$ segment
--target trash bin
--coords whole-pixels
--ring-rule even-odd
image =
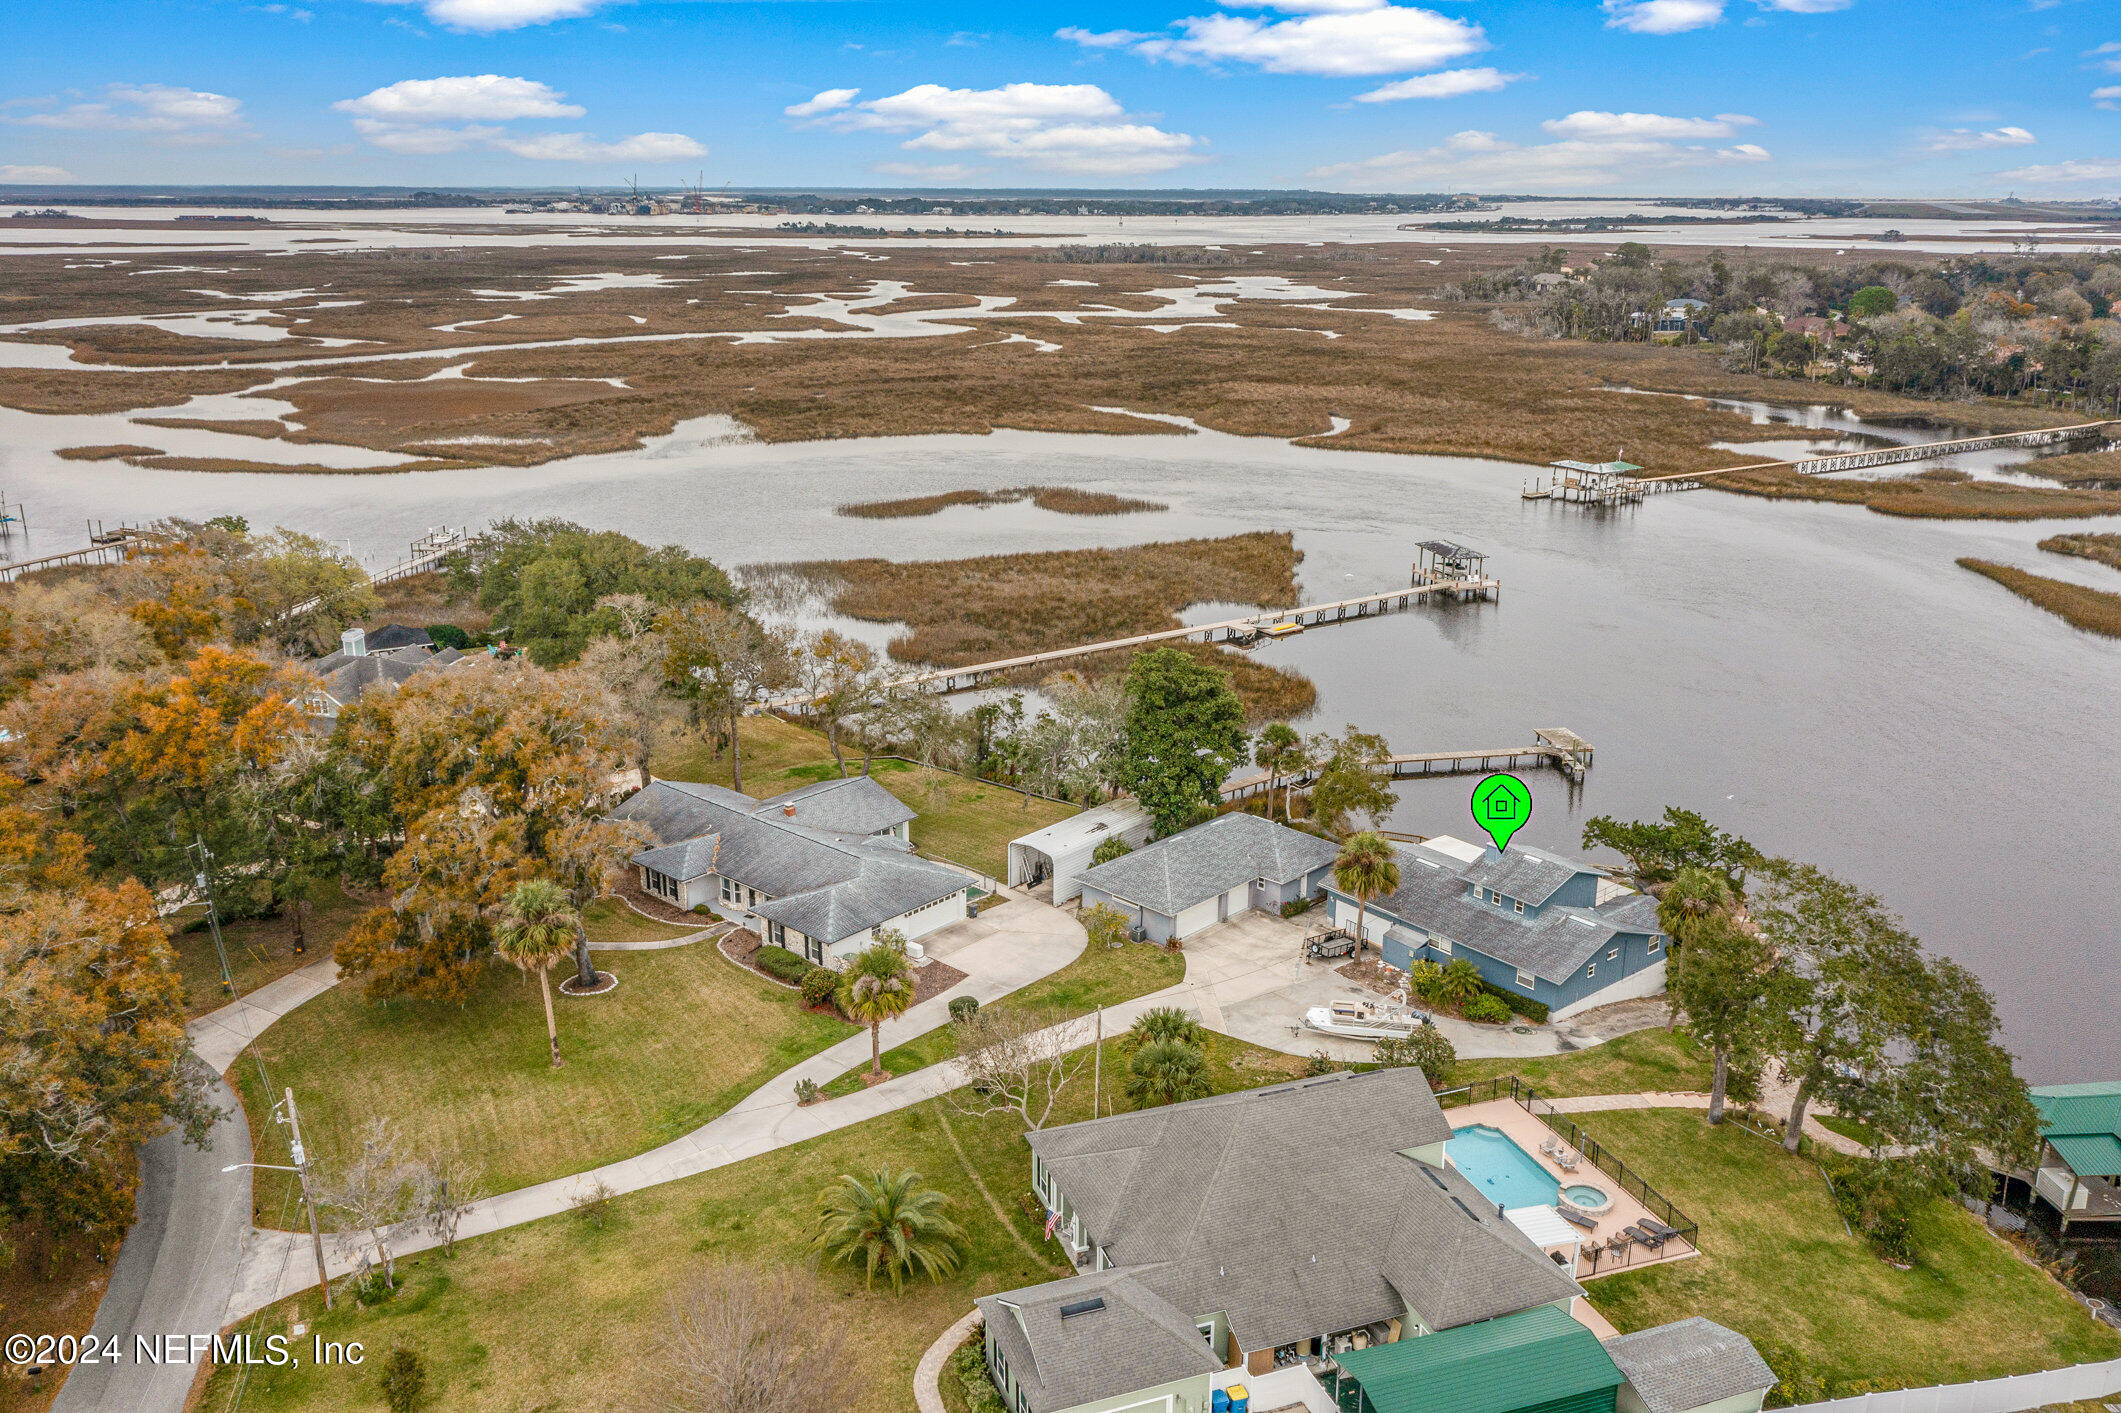
[[[1238,1384],[1229,1385],[1226,1391],[1229,1401],[1229,1413],[1249,1413],[1249,1394],[1245,1386]]]
[[[1228,1393],[1223,1389],[1214,1389],[1212,1395],[1211,1405],[1212,1403],[1211,1413],[1229,1413],[1230,1405],[1230,1399]]]

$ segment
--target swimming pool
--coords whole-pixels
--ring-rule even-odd
[[[1454,1166],[1485,1193],[1491,1201],[1505,1208],[1555,1205],[1560,1195],[1560,1182],[1500,1129],[1485,1125],[1473,1125],[1456,1131],[1446,1145],[1446,1152]]]

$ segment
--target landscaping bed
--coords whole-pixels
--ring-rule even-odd
[[[736,929],[721,941],[723,952],[738,964],[779,985],[791,988],[799,987],[802,977],[814,968],[806,959],[785,948],[767,947],[756,933],[748,929]],[[965,979],[966,973],[939,960],[931,959],[926,965],[914,967],[915,989],[913,1005],[941,994]]]

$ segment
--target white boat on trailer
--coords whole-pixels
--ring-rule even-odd
[[[1304,1027],[1315,1032],[1351,1039],[1372,1040],[1405,1038],[1421,1027],[1432,1023],[1427,1015],[1405,1007],[1366,1001],[1338,1001],[1308,1008],[1304,1016]]]

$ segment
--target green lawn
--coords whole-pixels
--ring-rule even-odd
[[[614,992],[589,999],[554,998],[564,1067],[549,1067],[538,986],[511,968],[495,965],[463,1007],[423,1002],[371,1003],[355,978],[295,1010],[258,1040],[275,1089],[295,1087],[310,1148],[327,1165],[347,1154],[371,1116],[389,1116],[415,1148],[447,1148],[470,1156],[483,1168],[489,1190],[507,1190],[626,1157],[681,1135],[716,1115],[778,1072],[856,1031],[850,1024],[803,1010],[794,994],[736,966],[706,944],[603,958],[621,982]],[[284,1129],[259,1121],[268,1110],[248,1053],[233,1066],[263,1162],[285,1162]],[[282,1174],[257,1174],[259,1210],[280,1211]]]
[[[1822,1114],[1814,1112],[1812,1116],[1817,1118],[1821,1125],[1831,1131],[1870,1147],[1876,1146],[1883,1136],[1875,1129],[1859,1120],[1835,1114]]]
[[[1514,1074],[1531,1082],[1540,1092],[1558,1097],[1655,1091],[1707,1091],[1712,1081],[1711,1057],[1684,1032],[1657,1027],[1618,1037],[1601,1045],[1563,1055],[1462,1061],[1453,1069],[1453,1086]]]
[[[1818,1167],[1732,1125],[1711,1129],[1698,1111],[1608,1111],[1574,1117],[1701,1227],[1701,1257],[1598,1278],[1587,1285],[1593,1303],[1624,1332],[1700,1314],[1747,1334],[1785,1378],[1808,1375],[1826,1384],[1805,1397],[1843,1396],[1869,1382],[1888,1387],[1962,1381],[2121,1356],[2121,1334],[2100,1327],[2054,1280],[1957,1206],[1938,1202],[1916,1221],[1917,1265],[1904,1273],[1875,1256],[1866,1242],[1845,1232]]]
[[[298,1318],[327,1339],[362,1341],[372,1358],[365,1368],[253,1369],[243,1394],[244,1410],[365,1413],[381,1406],[375,1362],[395,1344],[416,1350],[428,1364],[427,1409],[521,1411],[635,1407],[665,1319],[669,1292],[711,1259],[801,1262],[818,1192],[840,1173],[912,1166],[947,1194],[970,1239],[964,1270],[941,1284],[910,1283],[903,1295],[864,1290],[858,1274],[835,1266],[823,1269],[831,1308],[820,1313],[853,1342],[865,1373],[851,1413],[911,1413],[913,1367],[932,1340],[970,1308],[971,1297],[1067,1274],[1058,1246],[1046,1242],[1021,1202],[1029,1193],[1030,1159],[1019,1127],[1000,1117],[968,1118],[932,1101],[713,1172],[616,1199],[603,1229],[566,1215],[466,1242],[452,1259],[431,1252],[400,1263],[406,1289],[390,1303],[360,1311],[347,1299],[327,1315],[313,1292],[282,1303],[260,1316],[257,1334],[283,1333]],[[1212,1036],[1209,1053],[1217,1084],[1226,1089],[1263,1085],[1300,1072],[1303,1061]],[[1090,1116],[1088,1075],[1063,1097],[1059,1120]],[[199,1406],[227,1408],[236,1371],[216,1372]],[[1108,1082],[1120,1061],[1109,1049],[1104,1060]]]
[[[583,909],[584,928],[592,944],[667,940],[690,935],[715,923],[715,919],[703,917],[693,924],[668,923],[643,915],[616,898],[604,898],[593,902]]]
[[[1186,970],[1183,952],[1171,952],[1159,945],[1129,943],[1118,949],[1088,946],[1072,963],[993,1004],[1015,1008],[1051,1010],[1059,1020],[1084,1015],[1100,1006],[1110,1007],[1182,982]],[[946,1025],[885,1052],[881,1059],[888,1074],[906,1074],[957,1055],[955,1032]],[[828,1084],[823,1092],[831,1098],[851,1094],[863,1087],[860,1075],[868,1068],[864,1063]]]
[[[999,877],[1007,873],[1007,842],[1076,812],[1074,807],[1032,797],[1002,786],[889,759],[872,763],[872,774],[918,814],[910,829],[919,850]],[[836,774],[824,735],[773,716],[746,717],[741,726],[746,794],[763,798]],[[717,759],[704,742],[663,749],[652,762],[653,774],[669,778],[730,785],[733,775],[727,752]],[[849,755],[850,771],[860,770],[859,752]]]
[[[237,995],[243,995],[304,965],[331,956],[332,948],[367,904],[346,894],[334,880],[316,886],[306,927],[307,953],[294,954],[291,916],[286,908],[277,916],[224,922],[221,933]],[[218,1008],[230,999],[222,986],[220,963],[202,904],[180,910],[169,918],[189,1015],[197,1016]]]

